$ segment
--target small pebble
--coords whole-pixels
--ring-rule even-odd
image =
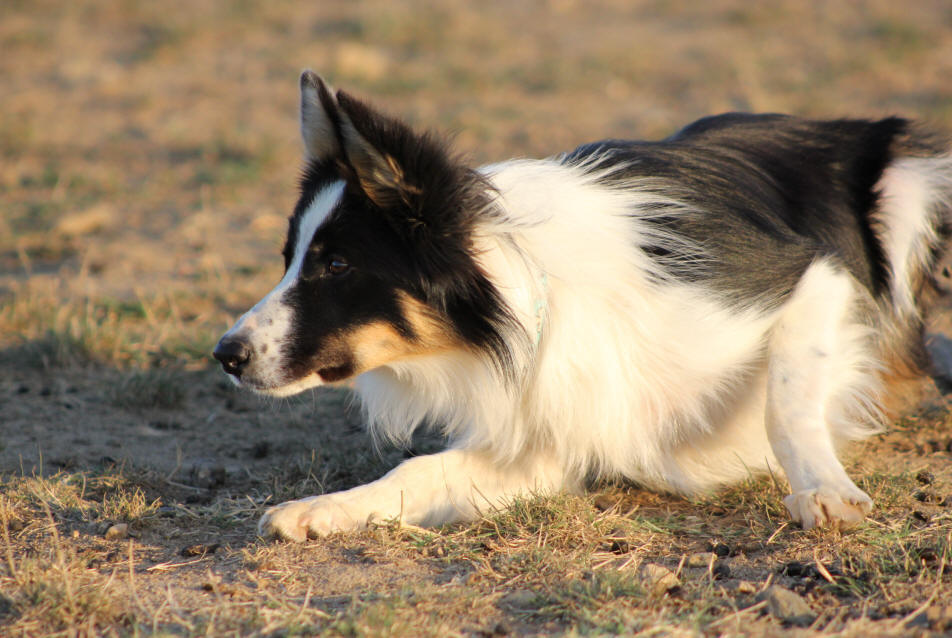
[[[506,595],[499,600],[500,605],[514,611],[523,611],[532,610],[538,607],[540,596],[536,593],[530,590],[517,590]]]
[[[731,556],[731,549],[728,545],[721,543],[717,543],[712,546],[711,551],[715,554],[720,558],[725,558]]]
[[[722,580],[730,578],[731,572],[730,567],[723,561],[718,561],[712,566],[711,573],[714,580]]]
[[[923,470],[918,472],[915,478],[920,483],[924,485],[928,485],[932,484],[935,480],[935,476],[931,471]]]
[[[108,540],[118,540],[126,538],[128,535],[128,524],[124,523],[119,523],[111,526],[105,531],[104,537]]]
[[[814,566],[802,563],[798,561],[790,561],[782,566],[779,570],[780,574],[796,578],[807,578],[816,576],[817,572]]]
[[[228,478],[228,474],[225,467],[209,459],[196,459],[187,469],[190,483],[196,486],[210,489],[224,486],[227,482]]]
[[[913,497],[917,501],[929,504],[939,504],[943,499],[937,494],[931,491],[925,490],[919,490],[914,492]]]
[[[619,554],[620,555],[629,553],[631,548],[629,542],[623,539],[618,540],[613,540],[610,547],[610,551],[615,554]]]
[[[649,592],[654,595],[659,596],[678,588],[680,586],[680,582],[676,575],[670,570],[663,566],[649,563],[641,566],[639,570],[639,575]]]
[[[798,626],[805,627],[813,623],[817,616],[802,597],[795,593],[778,585],[773,585],[757,597],[758,601],[767,601],[769,610],[772,615],[783,622]]]
[[[698,552],[688,556],[685,563],[686,566],[692,568],[707,568],[716,560],[717,556],[714,552]]]
[[[213,554],[221,545],[215,542],[214,544],[197,544],[184,547],[180,552],[183,557],[189,557],[202,556],[208,554]]]
[[[627,554],[631,549],[630,544],[626,538],[627,535],[624,529],[618,528],[614,528],[610,534],[610,538],[611,542],[610,551],[616,554]]]
[[[740,581],[737,585],[737,591],[742,594],[751,594],[757,592],[757,587],[752,583],[748,581]]]

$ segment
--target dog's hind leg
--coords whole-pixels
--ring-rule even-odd
[[[794,292],[781,309],[779,318],[769,337],[766,424],[770,444],[791,485],[792,494],[784,500],[791,517],[806,529],[829,524],[835,526],[859,522],[872,508],[872,500],[851,481],[836,455],[835,443],[842,438],[858,438],[876,428],[877,361],[873,353],[872,330],[858,319],[858,308],[862,302],[862,290],[851,276],[828,261],[819,260],[808,268]]]
[[[376,481],[344,491],[287,502],[269,509],[259,522],[259,533],[299,541],[335,532],[362,529],[372,521],[380,522],[397,519],[415,525],[436,525],[475,518],[482,512],[507,505],[514,497],[557,491],[566,487],[563,468],[552,458],[543,454],[528,455],[519,462],[502,466],[486,453],[463,449],[450,449],[440,453],[416,457],[407,460]]]

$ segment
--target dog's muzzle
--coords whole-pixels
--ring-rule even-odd
[[[213,351],[213,355],[221,364],[223,369],[226,373],[234,376],[240,378],[243,370],[251,360],[253,353],[253,349],[248,341],[240,337],[225,335],[218,343]]]

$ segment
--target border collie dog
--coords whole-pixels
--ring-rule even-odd
[[[949,147],[904,119],[815,121],[780,115],[729,114],[701,119],[660,142],[605,140],[548,159],[509,161],[472,170],[434,136],[414,131],[307,72],[301,76],[301,124],[306,156],[299,200],[290,219],[281,281],[224,335],[213,353],[236,384],[274,397],[352,378],[373,434],[404,444],[421,424],[437,424],[451,443],[441,453],[411,458],[372,484],[273,506],[261,519],[260,532],[295,540],[364,527],[370,520],[394,518],[425,526],[469,519],[522,495],[580,490],[593,478],[628,480],[652,489],[692,494],[766,470],[785,474],[792,492],[783,502],[802,528],[856,523],[870,511],[873,502],[849,477],[837,457],[837,445],[878,430],[888,380],[928,365],[922,341],[923,312],[936,287],[933,274],[952,214],[952,158]]]

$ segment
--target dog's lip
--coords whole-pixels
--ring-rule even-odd
[[[267,392],[279,389],[284,386],[271,383],[267,383],[256,380],[248,375],[237,375],[228,373],[228,375],[236,385],[249,390],[257,392]]]
[[[269,392],[279,390],[289,384],[273,384],[258,382],[251,380],[238,378],[237,380],[241,386],[256,392]]]
[[[347,362],[340,365],[334,366],[330,366],[319,369],[316,374],[325,382],[333,382],[345,379],[353,375],[353,365]]]
[[[312,373],[301,378],[282,384],[266,383],[244,380],[239,382],[240,386],[258,394],[279,397],[283,397],[290,396],[324,383],[324,380],[316,373]],[[317,380],[315,384],[308,382]]]

